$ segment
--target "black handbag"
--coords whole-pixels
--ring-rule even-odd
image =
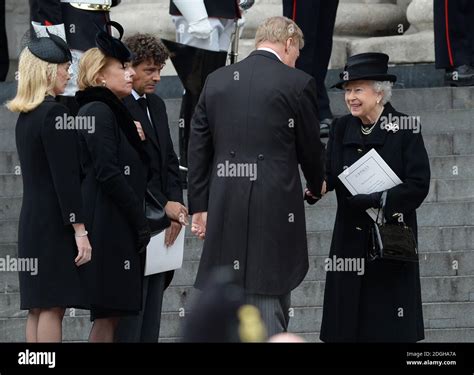
[[[162,205],[151,192],[148,188],[146,191],[144,207],[145,213],[150,229],[150,235],[152,236],[156,235],[160,233],[171,225],[171,221],[166,214],[164,207]]]
[[[406,262],[418,262],[418,253],[416,241],[412,229],[403,222],[401,214],[394,214],[394,220],[387,222],[385,218],[385,207],[387,192],[382,193],[381,202],[381,207],[378,212],[377,218],[371,228],[370,235],[371,243],[368,252],[368,260],[371,261],[378,259],[392,260]],[[379,223],[379,217],[380,213],[382,216]]]

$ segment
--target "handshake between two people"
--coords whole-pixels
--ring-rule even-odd
[[[314,193],[307,188],[305,189],[304,194],[304,199],[308,204],[312,205],[314,204],[322,198],[327,192],[327,185],[325,180],[324,179],[321,189],[320,196],[315,195]]]

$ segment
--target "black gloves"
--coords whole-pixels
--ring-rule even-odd
[[[359,194],[352,197],[347,198],[348,203],[353,209],[357,210],[364,211],[370,208],[380,208],[381,204],[380,200],[383,192],[376,192],[369,194]]]

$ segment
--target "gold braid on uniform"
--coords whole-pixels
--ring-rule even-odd
[[[111,0],[106,3],[108,4],[91,4],[86,2],[82,3],[69,3],[70,5],[74,7],[82,10],[97,11],[108,11],[111,9],[112,5],[112,0]]]

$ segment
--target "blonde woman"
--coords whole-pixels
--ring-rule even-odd
[[[20,216],[18,240],[18,256],[37,263],[37,273],[19,271],[21,303],[21,309],[29,310],[26,327],[26,342],[57,342],[62,340],[62,320],[66,307],[88,308],[88,303],[80,281],[79,267],[91,260],[91,248],[83,221],[76,133],[72,130],[64,130],[61,123],[68,115],[67,108],[55,101],[53,97],[63,93],[69,79],[68,70],[71,58],[67,44],[60,38],[51,34],[50,38],[37,38],[32,40],[22,52],[19,61],[19,78],[17,96],[6,105],[12,111],[20,113],[16,126],[16,140],[23,180],[23,202]]]
[[[94,259],[84,268],[91,298],[91,318],[94,322],[89,339],[92,342],[112,342],[116,328],[121,316],[137,314],[141,309],[142,290],[141,283],[143,271],[141,267],[139,252],[144,250],[150,239],[150,233],[143,207],[148,175],[148,156],[145,152],[133,119],[120,99],[131,95],[134,71],[130,65],[131,53],[120,40],[112,37],[104,31],[98,33],[96,43],[99,48],[92,48],[83,55],[79,64],[78,84],[80,91],[75,95],[80,107],[79,116],[95,119],[95,132],[82,131],[80,139],[81,157],[85,175],[83,183],[84,205],[87,211],[86,223],[90,223],[91,240],[95,250]],[[119,24],[111,21],[109,24],[115,27],[123,34],[123,30]]]

